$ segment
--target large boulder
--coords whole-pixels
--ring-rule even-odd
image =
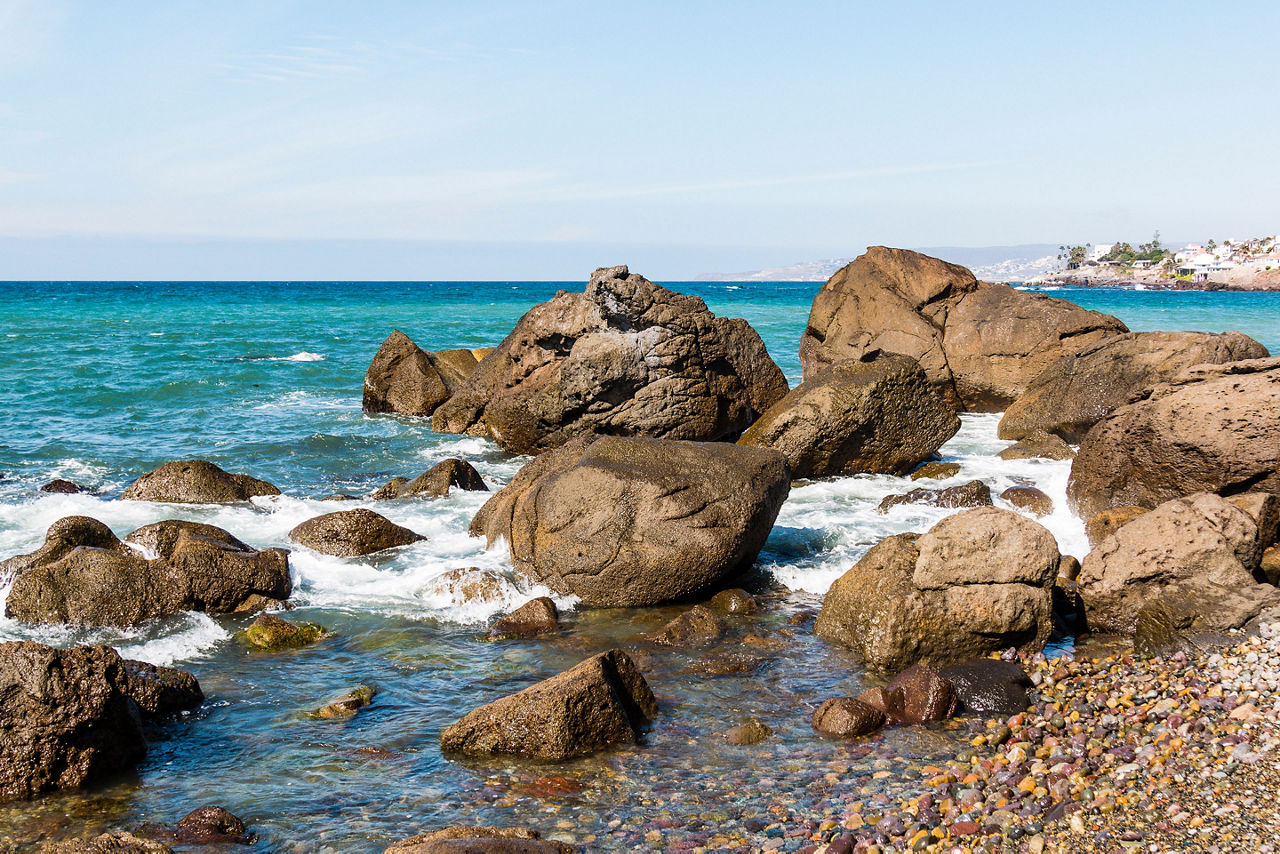
[[[247,501],[254,497],[280,495],[280,490],[268,482],[243,474],[232,474],[205,460],[186,460],[167,463],[141,476],[125,489],[121,499],[174,503],[225,504]]]
[[[1136,653],[1148,655],[1170,655],[1180,651],[1191,653],[1232,642],[1231,631],[1244,628],[1260,616],[1273,621],[1280,613],[1280,590],[1269,583],[1230,587],[1207,582],[1173,586],[1163,593],[1144,603],[1137,613],[1133,642]]]
[[[121,542],[102,524],[86,517],[69,517],[52,525],[40,551],[5,562],[21,566],[5,604],[6,616],[30,623],[66,623],[74,625],[128,627],[185,610],[230,613],[259,598],[286,599],[292,590],[286,550],[278,549],[255,550],[218,527],[192,522],[168,520],[139,528]]]
[[[560,761],[599,750],[613,744],[635,742],[642,727],[657,716],[657,704],[649,687],[627,653],[616,649],[597,655],[560,674],[474,710],[443,731],[440,744],[446,752],[473,755],[509,754],[549,761]]]
[[[969,270],[913,251],[876,246],[833,275],[815,299],[801,344],[800,355],[806,380],[828,365],[876,350],[906,354],[918,360],[940,395],[957,409],[999,412],[1021,394],[1036,375],[1062,356],[1128,329],[1113,316],[1086,310],[1064,300],[977,281]]]
[[[426,538],[400,525],[373,511],[362,508],[320,515],[300,524],[289,532],[290,540],[326,555],[341,557],[361,556],[422,541]]]
[[[1067,494],[1077,514],[1084,518],[1111,507],[1130,505],[1152,508],[1172,498],[1203,491],[1229,495],[1250,491],[1280,492],[1280,357],[1191,367],[1170,382],[1156,387],[1145,400],[1120,407],[1093,427],[1082,441],[1072,469]]]
[[[583,293],[562,293],[528,311],[493,353],[486,357],[468,381],[433,415],[433,430],[449,433],[486,431],[508,452],[536,453],[556,448],[574,437],[590,433],[696,440],[735,438],[787,392],[786,379],[768,355],[758,334],[741,320],[714,317],[701,298],[669,291],[620,266],[596,270]]]
[[[100,778],[132,768],[146,753],[137,706],[124,689],[129,679],[123,660],[109,647],[79,647],[62,651],[35,642],[0,642],[0,800],[28,799],[50,791],[77,789]]]
[[[424,351],[398,330],[393,330],[377,352],[365,375],[362,408],[367,413],[392,413],[414,416],[429,416],[462,385],[479,364],[471,350],[452,350],[435,353]]]
[[[845,360],[818,371],[767,410],[741,437],[738,444],[775,448],[785,454],[796,478],[848,475],[866,472],[904,474],[926,459],[957,432],[961,423],[950,406],[930,386],[918,362],[909,356],[876,353],[865,361]]]
[[[1031,652],[1042,649],[1052,629],[1052,586],[1060,556],[1052,534],[1037,523],[1014,512],[992,507],[963,510],[939,522],[926,534],[905,533],[882,540],[830,587],[814,627],[821,638],[854,648],[873,671],[899,672],[916,663],[948,664],[1014,646]]]
[[[1138,332],[1112,336],[1058,359],[1033,379],[1025,392],[1008,407],[998,427],[1001,439],[1021,439],[1040,431],[1055,434],[1072,444],[1078,444],[1094,424],[1123,405],[1133,402],[1155,385],[1172,380],[1185,368],[1202,363],[1217,364],[1268,357],[1268,350],[1257,341],[1237,331],[1219,334],[1190,332]]]
[[[1085,556],[1077,583],[1091,630],[1133,634],[1142,605],[1172,588],[1187,589],[1209,584],[1229,588],[1253,588],[1262,553],[1258,525],[1247,512],[1215,494],[1201,493],[1169,501],[1129,521],[1106,536]]]
[[[791,477],[785,458],[777,451],[751,447],[642,438],[583,436],[529,463],[481,508],[471,523],[471,534],[486,535],[491,546],[499,537],[507,540],[515,570],[559,593],[577,595],[584,605],[602,607],[655,605],[701,592],[750,565],[760,550],[789,491]]]

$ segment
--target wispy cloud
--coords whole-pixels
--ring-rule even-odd
[[[295,42],[270,50],[233,57],[219,66],[228,78],[242,82],[283,82],[341,77],[362,77],[370,74],[379,66],[381,52],[370,45],[359,42],[350,42],[335,34],[325,33],[310,33]]]

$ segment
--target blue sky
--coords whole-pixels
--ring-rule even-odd
[[[469,3],[0,0],[0,278],[269,278],[581,278],[594,266],[622,261],[657,279],[855,255],[868,244],[969,246],[1116,239],[1242,237],[1277,230],[1280,121],[1280,8],[1273,4],[1085,3]]]

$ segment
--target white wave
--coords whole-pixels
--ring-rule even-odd
[[[300,390],[295,390],[286,393],[275,399],[256,404],[251,408],[262,411],[283,410],[315,413],[338,409],[359,411],[361,404],[360,397],[345,398],[320,395]]]
[[[118,652],[125,658],[144,661],[161,666],[170,666],[211,653],[232,636],[230,632],[206,613],[186,612],[178,618],[179,622],[175,629],[159,637],[139,639],[131,643],[115,643]]]
[[[286,357],[273,357],[270,361],[308,362],[315,362],[327,360],[327,355],[306,351],[302,351]]]

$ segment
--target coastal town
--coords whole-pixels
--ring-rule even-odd
[[[1193,242],[1176,249],[1161,247],[1158,232],[1151,242],[1134,247],[1126,242],[1091,245],[1062,246],[1057,257],[1057,268],[1029,280],[1030,284],[1066,284],[1076,286],[1132,286],[1178,289],[1271,290],[1280,289],[1280,237],[1275,234],[1245,239],[1208,240],[1203,243]]]

